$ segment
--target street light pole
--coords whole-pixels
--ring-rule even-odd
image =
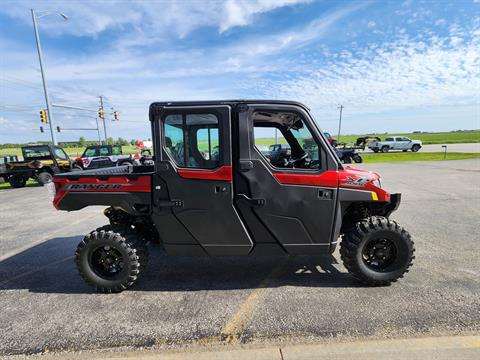
[[[44,71],[43,66],[43,59],[40,41],[37,25],[36,15],[33,9],[31,9],[33,23],[36,41],[37,48],[42,79],[46,105],[47,108],[48,120],[50,128],[51,136],[53,144],[57,146],[56,136],[54,130],[54,121],[52,115],[51,106],[48,94],[47,85]]]
[[[37,17],[33,8],[31,11],[34,29],[37,48],[42,79],[46,105],[47,109],[48,119],[51,135],[53,145],[57,145],[56,135],[54,129],[54,122],[53,115],[51,110],[51,106],[48,94],[46,79],[44,70],[43,65],[43,58],[40,41],[37,23]],[[64,14],[56,13],[61,16],[62,16],[64,20],[68,19]],[[50,12],[49,10],[39,17],[47,16]]]
[[[337,143],[339,143],[341,130],[342,113],[342,111],[344,107],[343,105],[339,105],[338,108],[340,109],[339,124],[337,140]]]

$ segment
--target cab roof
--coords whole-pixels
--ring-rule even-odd
[[[240,104],[257,104],[288,105],[292,105],[302,107],[308,111],[310,110],[307,106],[302,103],[296,101],[284,100],[255,99],[237,99],[235,100],[217,100],[195,101],[175,101],[155,102],[150,105],[150,112],[155,109],[165,107],[197,106],[204,106],[227,105],[234,106]]]

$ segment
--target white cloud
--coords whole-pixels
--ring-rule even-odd
[[[287,98],[298,99],[313,106],[317,113],[325,113],[326,109],[334,109],[336,104],[341,103],[349,107],[350,111],[357,114],[412,109],[416,107],[475,104],[479,100],[480,88],[480,41],[478,37],[450,38],[431,38],[429,42],[411,39],[403,36],[389,44],[381,44],[372,52],[363,52],[362,57],[355,53],[351,55],[332,57],[330,62],[318,68],[311,64],[303,75],[288,81],[283,80],[259,80],[254,87],[262,89],[264,97]],[[245,91],[249,91],[247,82]]]
[[[48,9],[54,9],[66,13],[69,17],[69,22],[61,26],[54,19],[42,20],[42,28],[52,34],[72,34],[78,36],[95,36],[107,30],[118,30],[127,27],[146,29],[153,35],[167,36],[170,32],[181,37],[202,26],[216,27],[220,33],[237,26],[243,26],[251,24],[255,16],[282,7],[311,2],[311,0],[229,0],[225,1],[217,0],[187,1],[126,1],[116,0],[95,2],[91,1],[77,1],[53,0],[46,2],[42,2],[31,0],[10,1],[0,8],[0,12],[29,24],[31,20],[29,10],[32,6],[37,11]]]

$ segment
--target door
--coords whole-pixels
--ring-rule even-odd
[[[59,168],[63,171],[70,169],[71,164],[70,159],[63,149],[59,147],[53,147],[53,154],[57,163]]]
[[[338,175],[325,139],[321,135],[306,111],[294,106],[278,105],[274,107],[268,106],[249,105],[249,110],[239,115],[239,127],[246,127],[240,131],[240,168],[238,174],[238,205],[242,212],[242,216],[247,217],[249,212],[253,212],[271,236],[269,242],[274,241],[290,254],[315,254],[328,253],[332,244],[332,238],[338,188]],[[291,151],[280,162],[278,158],[265,156],[258,148],[269,145],[277,142]],[[256,243],[263,242],[259,235],[254,237]]]
[[[400,137],[395,137],[394,148],[396,150],[402,150],[406,147],[406,143],[407,143],[404,138]]]
[[[161,154],[156,163],[157,172],[154,185],[154,202],[156,209],[154,219],[158,224],[160,235],[167,251],[178,254],[198,253],[199,248],[210,255],[240,255],[249,253],[253,244],[233,204],[232,166],[230,133],[231,123],[229,106],[206,106],[208,107],[166,108],[154,121],[154,127],[156,142],[155,154]]]

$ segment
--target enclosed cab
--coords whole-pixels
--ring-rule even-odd
[[[22,147],[22,152],[23,160],[10,162],[6,164],[6,170],[4,174],[11,186],[17,188],[25,186],[28,179],[36,180],[40,185],[44,185],[51,181],[55,174],[71,171],[72,162],[67,154],[61,147],[54,145],[29,145]]]
[[[129,166],[138,165],[141,157],[140,154],[123,154],[123,150],[121,145],[108,145],[97,145],[87,146],[82,155],[75,159],[74,167],[77,169],[92,169],[105,168],[114,166],[131,165]]]
[[[54,205],[61,210],[77,210],[90,205],[104,205],[111,224],[93,231],[78,245],[76,256],[79,271],[88,283],[105,292],[120,291],[132,285],[144,267],[147,253],[146,244],[160,244],[169,255],[211,256],[234,255],[242,256],[265,255],[291,256],[296,255],[318,256],[332,253],[342,239],[341,255],[346,267],[358,280],[370,285],[387,285],[403,276],[413,260],[413,243],[408,232],[388,217],[400,204],[400,194],[390,194],[382,188],[380,176],[374,172],[344,167],[303,104],[287,101],[246,100],[231,101],[153,103],[149,108],[154,149],[153,166],[108,168],[56,176]],[[260,134],[266,130],[275,130],[282,135],[290,148],[290,154],[281,162],[274,162],[259,149],[264,143]]]

